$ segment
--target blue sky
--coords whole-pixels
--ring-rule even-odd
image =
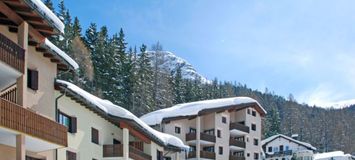
[[[126,34],[128,43],[133,46],[144,43],[150,45],[158,41],[162,43],[164,48],[189,61],[203,75],[210,79],[217,77],[221,80],[235,81],[247,84],[251,88],[263,91],[266,87],[278,94],[286,97],[289,93],[293,94],[299,102],[305,102],[311,104],[326,105],[330,103],[355,98],[355,1],[349,0],[336,1],[316,0],[275,1],[231,0],[94,0],[66,0],[65,3],[72,16],[78,16],[85,30],[91,21],[96,23],[100,26],[107,25],[111,34],[117,32],[122,27]],[[58,0],[53,1],[57,4]]]

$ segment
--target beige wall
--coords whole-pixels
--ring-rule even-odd
[[[82,160],[90,160],[93,158],[98,159],[102,159],[102,148],[103,144],[113,144],[113,138],[114,138],[122,142],[122,136],[123,134],[121,129],[84,107],[69,98],[65,96],[59,100],[59,105],[58,109],[68,115],[73,116],[77,118],[77,133],[68,133],[68,149],[59,149],[59,160],[65,160],[66,154],[66,150],[72,151],[77,153],[78,158]],[[99,130],[99,144],[91,143],[91,129],[92,127]]]
[[[253,108],[249,107],[248,109],[250,109],[250,114],[247,114],[247,109],[242,110],[243,113],[245,113],[245,125],[249,127],[250,128],[250,132],[246,137],[246,150],[245,154],[246,160],[254,160],[254,153],[258,153],[260,159],[261,147],[261,118],[259,113]],[[256,124],[256,131],[254,131],[251,129],[252,124]],[[254,138],[258,139],[258,146],[254,145]],[[252,116],[252,111],[256,111],[256,117]],[[249,152],[249,158],[247,155]]]
[[[215,122],[214,122],[216,127],[215,128],[216,142],[215,147],[216,159],[229,159],[229,140],[230,134],[229,129],[230,119],[230,115],[227,110],[226,112],[219,113],[215,113],[212,115],[215,115]],[[218,138],[217,135],[217,129],[221,130],[221,138]],[[223,147],[223,154],[219,154],[219,147]],[[227,121],[226,123],[222,123],[222,117],[226,117]]]

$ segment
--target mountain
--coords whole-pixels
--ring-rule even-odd
[[[146,53],[149,53],[149,57],[151,58],[152,62],[155,62],[155,58],[159,57],[158,58],[160,62],[157,64],[159,64],[159,68],[166,69],[168,69],[168,72],[176,71],[178,67],[181,67],[182,73],[183,78],[193,80],[197,78],[201,80],[201,82],[205,83],[209,83],[210,81],[205,77],[197,72],[195,68],[186,60],[169,51],[149,51]]]

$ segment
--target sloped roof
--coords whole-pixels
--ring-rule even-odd
[[[226,98],[210,100],[206,100],[187,103],[180,104],[167,108],[151,112],[140,117],[143,121],[150,125],[154,125],[162,123],[163,119],[178,117],[186,117],[199,115],[214,112],[226,110],[235,108],[236,109],[242,108],[248,106],[254,106],[263,117],[266,113],[265,109],[255,100],[249,97],[233,97],[231,98]]]
[[[281,134],[277,134],[277,135],[272,136],[265,139],[261,141],[262,146],[263,146],[278,138],[284,138],[298,144],[303,146],[314,151],[317,149],[310,144],[305,142],[299,141],[285,135]]]
[[[95,109],[99,109],[101,113],[104,113],[105,118],[114,119],[118,119],[119,121],[124,120],[131,122],[142,132],[146,134],[150,137],[156,142],[161,145],[168,148],[177,148],[183,150],[190,148],[184,144],[180,139],[174,136],[164,133],[159,132],[152,128],[142,121],[137,117],[127,110],[119,106],[114,104],[110,101],[101,99],[89,93],[75,85],[69,82],[61,80],[56,80],[56,84],[67,89],[69,94],[75,94],[88,103],[88,105],[95,107]]]

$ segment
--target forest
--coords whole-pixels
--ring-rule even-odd
[[[268,114],[263,120],[263,128],[264,138],[280,133],[287,135],[298,134],[300,140],[310,143],[317,148],[319,152],[338,150],[355,154],[355,105],[341,109],[327,109],[298,103],[291,93],[288,97],[279,96],[267,88],[263,91],[250,89],[247,85],[241,84],[236,81],[221,81],[216,78],[208,82],[202,81],[199,77],[191,78],[184,78],[182,74],[182,66],[165,66],[163,45],[158,42],[150,46],[143,44],[137,46],[128,44],[125,39],[126,36],[122,27],[117,34],[109,35],[107,26],[98,26],[93,21],[87,29],[81,27],[79,19],[72,16],[62,0],[55,8],[51,0],[44,0],[46,5],[61,18],[65,25],[65,35],[51,37],[50,40],[79,63],[80,69],[75,73],[60,72],[58,78],[70,81],[90,92],[102,98],[107,99],[127,109],[138,116],[159,109],[169,107],[175,104],[201,100],[238,96],[247,96],[255,99],[267,110]]]

